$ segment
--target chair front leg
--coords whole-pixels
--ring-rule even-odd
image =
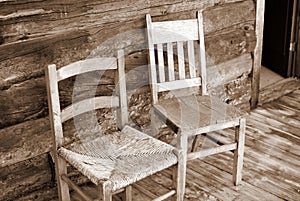
[[[112,201],[112,194],[110,189],[108,188],[107,187],[104,183],[103,185],[102,193],[103,195],[103,201]]]
[[[243,159],[244,155],[245,134],[246,124],[246,120],[245,118],[241,118],[240,121],[239,126],[236,127],[235,134],[235,142],[237,143],[237,147],[234,151],[234,158],[233,163],[234,161],[233,172],[233,181],[235,185],[237,185],[241,182],[242,178]]]
[[[188,142],[188,140],[187,135],[179,131],[178,134],[177,140],[178,156],[178,162],[177,167],[174,168],[173,177],[174,186],[176,189],[176,199],[173,200],[182,201],[184,200],[185,189],[186,177],[187,154]]]
[[[132,201],[132,186],[127,186],[125,190],[126,197],[126,201]]]
[[[68,184],[62,179],[61,175],[67,175],[67,165],[65,160],[57,155],[57,153],[54,153],[54,160],[56,172],[56,176],[58,187],[58,192],[59,200],[62,201],[70,201],[70,197],[69,188]]]

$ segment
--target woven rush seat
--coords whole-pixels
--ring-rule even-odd
[[[177,163],[177,158],[174,152],[175,148],[165,143],[140,132],[135,129],[128,126],[125,126],[120,132],[116,132],[112,134],[104,135],[91,141],[84,142],[73,144],[67,149],[62,147],[58,150],[58,154],[86,176],[96,185],[103,184],[113,191],[120,189],[128,185],[173,165]]]

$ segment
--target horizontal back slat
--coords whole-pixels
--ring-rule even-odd
[[[198,32],[198,23],[197,19],[193,19],[189,20],[172,21],[158,22],[152,22],[151,25],[153,37],[152,39],[153,44],[165,43],[181,41],[196,40],[198,40],[199,37]]]
[[[99,97],[95,97],[87,99],[84,100],[70,105],[61,111],[61,121],[64,122],[80,114],[90,111],[102,108],[109,108],[118,107],[119,105],[119,98],[115,96],[103,96]]]
[[[97,70],[108,70],[117,69],[117,65],[116,58],[92,58],[90,59],[82,60],[63,67],[58,70],[57,71],[57,77],[58,81],[60,81],[70,77],[74,76],[78,74],[84,73]]]
[[[173,90],[186,88],[193,87],[201,86],[201,78],[199,77],[195,78],[182,80],[178,80],[167,82],[161,83],[157,83],[158,92],[168,91]]]

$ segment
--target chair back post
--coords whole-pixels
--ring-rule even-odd
[[[152,35],[153,30],[151,17],[150,14],[147,14],[146,16],[147,30],[147,36],[149,52],[150,68],[148,68],[150,77],[150,87],[152,91],[152,100],[153,104],[156,104],[158,101],[158,92],[156,84],[157,84],[157,80],[155,56],[153,38],[153,33]]]
[[[206,54],[205,50],[204,33],[203,16],[203,11],[201,10],[197,12],[198,26],[199,32],[199,40],[200,64],[201,78],[202,86],[202,95],[207,95],[207,81],[206,64]]]
[[[115,77],[116,89],[117,96],[119,97],[119,107],[117,111],[117,125],[120,130],[128,123],[128,119],[127,100],[126,86],[125,67],[125,61],[124,52],[123,50],[119,50],[117,53],[118,65],[118,70]]]
[[[61,111],[59,101],[58,81],[57,76],[56,65],[53,64],[48,66],[45,73],[46,78],[48,98],[49,116],[52,135],[54,139],[53,140],[55,148],[61,147],[63,144],[63,132],[61,120]]]

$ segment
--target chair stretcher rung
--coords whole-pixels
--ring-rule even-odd
[[[145,188],[135,183],[136,184],[132,184],[132,186],[142,193],[146,195],[152,199],[154,200],[152,201],[161,201],[172,196],[172,195],[176,194],[176,191],[174,190],[172,190],[165,194],[161,196],[157,197],[158,196],[153,193],[149,191]]]
[[[76,184],[65,175],[61,175],[62,179],[75,191],[85,200],[89,201],[93,201],[95,199],[93,199],[89,196],[84,193]]]
[[[231,143],[233,144],[222,145],[222,146],[206,149],[196,152],[188,154],[188,160],[191,160],[204,157],[215,154],[236,149],[237,145],[237,143]]]
[[[157,197],[157,196],[143,187],[135,183],[133,184],[132,185],[132,186],[142,193],[146,195],[152,199]]]
[[[174,190],[172,190],[167,193],[159,197],[158,197],[152,201],[161,201],[166,199],[170,197],[175,194],[176,194],[176,191]]]

